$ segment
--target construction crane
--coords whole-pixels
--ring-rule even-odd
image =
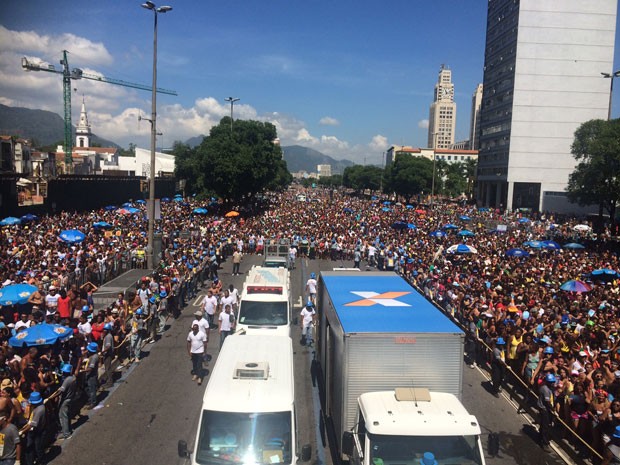
[[[49,64],[43,65],[39,63],[33,63],[25,57],[22,58],[22,68],[26,71],[45,71],[63,75],[64,116],[64,143],[65,165],[68,172],[72,171],[73,162],[72,155],[73,140],[72,135],[71,108],[71,80],[87,79],[127,87],[148,91],[153,91],[151,86],[134,83],[102,76],[85,73],[79,68],[70,69],[67,57],[68,52],[63,49],[63,59],[59,62],[63,66],[62,70],[57,70],[54,65]],[[177,96],[176,91],[159,88],[155,89],[159,93]]]

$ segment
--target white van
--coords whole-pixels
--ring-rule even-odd
[[[297,201],[302,202],[306,202],[307,200],[306,195],[304,194],[298,194],[296,197]]]
[[[292,305],[290,291],[290,275],[287,268],[274,268],[254,266],[250,270],[243,287],[238,311],[236,332],[244,334],[270,334],[291,337],[291,310]]]
[[[178,453],[183,457],[190,457],[193,465],[218,465],[233,463],[258,464],[296,464],[298,451],[295,406],[292,339],[288,338],[276,338],[258,335],[248,335],[227,338],[218,357],[204,394],[198,430],[193,452],[188,452],[185,441],[179,441]]]

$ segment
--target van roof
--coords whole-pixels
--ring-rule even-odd
[[[326,287],[344,331],[348,333],[409,333],[413,332],[434,333],[462,333],[462,330],[406,281],[393,272],[363,272],[329,271],[320,273],[320,279]]]
[[[277,268],[254,266],[251,269],[244,283],[241,298],[251,300],[288,300],[290,289],[290,277],[288,269],[281,267]],[[269,291],[270,288],[274,290],[271,294]],[[265,292],[261,292],[261,288],[265,289]]]
[[[278,337],[259,335],[232,335],[226,339],[212,372],[203,398],[203,409],[207,410],[233,412],[275,412],[291,410],[294,401],[293,362],[292,341],[290,337]],[[263,371],[268,366],[268,377],[264,379],[258,374],[255,379],[250,375],[246,377],[237,377],[240,367],[244,367],[251,364],[247,369],[256,368]]]
[[[474,415],[470,415],[458,399],[453,394],[437,392],[430,392],[430,401],[426,400],[417,401],[405,400],[400,401],[396,399],[395,391],[383,391],[379,392],[364,393],[360,397],[359,402],[364,414],[368,431],[373,434],[431,436],[474,435],[481,435],[481,429]]]

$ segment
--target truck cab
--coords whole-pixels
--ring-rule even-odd
[[[348,456],[352,465],[417,465],[426,453],[433,453],[437,464],[484,465],[485,461],[480,438],[481,430],[476,418],[468,413],[456,396],[448,393],[432,392],[423,388],[397,388],[392,391],[371,392],[363,394],[359,397],[356,421],[353,431],[343,433],[342,446],[343,455]]]

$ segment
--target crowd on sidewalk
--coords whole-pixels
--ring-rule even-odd
[[[268,239],[289,239],[297,257],[336,260],[339,264],[393,270],[403,275],[467,327],[472,340],[484,341],[490,348],[495,391],[500,390],[505,374],[511,371],[536,391],[546,383],[547,375],[553,374],[553,411],[600,451],[620,424],[620,344],[618,311],[620,304],[619,258],[615,232],[607,228],[595,234],[590,224],[569,218],[481,209],[465,204],[409,205],[404,200],[367,198],[339,191],[309,190],[306,202],[297,202],[295,192],[272,193],[244,207],[238,217],[226,217],[222,204],[204,203],[193,198],[162,204],[162,254],[160,267],[138,284],[135,294],[121,296],[109,307],[95,308],[93,294],[109,275],[110,267],[122,269],[143,266],[147,224],[141,213],[132,215],[107,208],[80,214],[63,213],[0,229],[0,281],[4,286],[24,282],[39,287],[28,305],[1,307],[0,337],[5,343],[12,333],[39,321],[70,325],[75,335],[64,344],[30,356],[23,349],[1,348],[0,377],[11,382],[23,411],[32,392],[49,400],[70,373],[79,385],[99,364],[104,366],[101,382],[83,381],[91,407],[96,401],[96,386],[112,384],[110,350],[125,363],[140,361],[142,344],[156,340],[169,317],[177,316],[187,300],[193,297],[207,278],[213,283],[213,298],[222,292],[217,277],[218,265],[230,255],[236,272],[243,274],[241,255],[263,252]],[[205,319],[211,329],[221,325],[218,313],[207,298],[198,321],[198,334]],[[60,230],[79,229],[85,233],[84,241],[69,244],[59,239]],[[588,285],[589,292],[565,292],[559,287],[570,279],[581,279]],[[188,352],[196,362],[194,373],[198,382],[199,341],[189,341]],[[507,256],[507,252],[526,244],[529,254]],[[471,365],[488,362],[483,354],[472,353]],[[205,205],[211,212],[207,215],[193,215],[192,210]],[[62,404],[64,396],[57,394],[52,401]],[[541,245],[543,240],[552,241],[558,247]],[[469,246],[449,252],[457,243]],[[591,274],[598,269],[609,269],[609,273]],[[577,242],[580,248],[564,248]],[[225,324],[221,341],[229,330]]]

